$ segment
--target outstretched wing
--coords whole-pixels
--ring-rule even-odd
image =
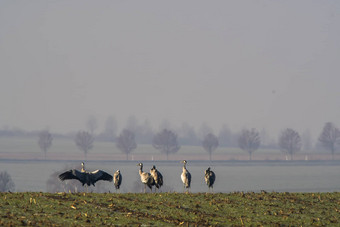
[[[100,170],[97,170],[89,173],[91,177],[93,183],[94,183],[100,180],[110,181],[110,183],[113,179],[113,176],[104,171]]]
[[[76,179],[83,183],[85,179],[84,173],[81,172],[75,169],[74,169],[67,171],[59,175],[59,179],[62,181],[72,179]]]

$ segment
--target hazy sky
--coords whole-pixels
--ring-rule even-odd
[[[244,127],[266,128],[270,132],[275,133],[290,126],[300,132],[310,128],[315,135],[320,132],[325,122],[330,121],[340,126],[340,0],[270,1],[253,0],[249,1],[208,1],[198,0],[144,1],[136,0],[130,1],[40,0],[0,0],[0,126],[18,127],[28,130],[35,130],[47,127],[52,131],[62,132],[75,131],[85,128],[85,123],[90,114],[96,116],[101,129],[107,116],[114,115],[120,127],[124,126],[128,117],[134,115],[141,121],[148,119],[156,128],[165,118],[176,126],[186,122],[198,128],[205,122],[218,132],[222,124],[228,124],[231,129],[238,130]]]

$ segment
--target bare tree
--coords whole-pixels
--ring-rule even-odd
[[[76,136],[75,141],[76,144],[78,148],[84,152],[85,158],[86,160],[88,151],[92,149],[93,147],[94,137],[89,132],[83,131],[79,131]]]
[[[0,192],[14,191],[15,190],[15,186],[14,181],[13,183],[11,176],[6,172],[8,171],[3,171],[5,172],[0,172]]]
[[[39,137],[38,144],[40,148],[44,153],[44,156],[46,160],[46,158],[47,150],[51,147],[53,138],[51,134],[50,134],[48,130],[44,130],[39,133]]]
[[[168,161],[168,155],[171,153],[176,153],[180,148],[180,147],[177,141],[177,135],[173,132],[169,130],[165,129],[164,130],[156,134],[153,139],[153,147],[161,152],[166,154]]]
[[[202,140],[202,145],[205,150],[209,153],[209,159],[211,162],[211,158],[212,152],[216,150],[219,145],[219,143],[218,139],[214,134],[210,133],[205,136],[203,142]]]
[[[259,132],[256,129],[252,128],[251,130],[247,130],[247,129],[242,130],[241,135],[240,135],[238,140],[239,144],[239,147],[243,150],[248,152],[249,154],[249,160],[252,160],[252,153],[259,148],[261,141]]]
[[[331,151],[332,157],[333,160],[334,158],[334,153],[336,149],[336,144],[340,142],[340,131],[333,123],[329,122],[327,122],[324,126],[323,130],[320,136],[319,135],[319,140],[324,147],[328,150]]]
[[[91,133],[92,134],[94,134],[94,132],[98,127],[97,118],[96,120],[95,116],[91,115],[88,119],[87,124],[88,125],[86,125],[88,129]]]
[[[135,134],[131,131],[125,128],[116,140],[116,144],[117,148],[121,150],[122,152],[126,154],[126,160],[128,160],[128,156],[133,150],[137,148],[137,145],[135,141]]]
[[[293,154],[301,150],[302,145],[301,138],[298,132],[294,131],[293,129],[287,128],[286,130],[282,131],[280,136],[279,139],[279,146],[283,152],[290,155],[291,156],[291,160],[293,160]]]

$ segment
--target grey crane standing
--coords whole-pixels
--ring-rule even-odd
[[[92,185],[95,186],[95,183],[100,180],[109,181],[111,182],[113,179],[112,175],[111,175],[106,172],[102,170],[97,170],[90,172],[86,171],[85,169],[85,165],[83,162],[81,163],[82,167],[80,171],[79,171],[75,169],[70,170],[63,173],[59,175],[59,179],[62,181],[66,180],[75,179],[81,182],[84,187],[85,184],[88,191],[88,186]]]
[[[161,173],[157,170],[155,165],[154,164],[150,171],[150,173],[153,178],[155,182],[155,191],[156,193],[156,188],[159,189],[160,189],[161,186],[162,188],[163,182],[163,177]]]
[[[118,170],[114,172],[114,174],[113,179],[116,190],[117,193],[117,190],[120,190],[120,186],[122,182],[122,176],[119,169]]]
[[[144,184],[144,194],[146,191],[146,187],[147,185],[150,189],[152,193],[152,186],[155,185],[154,179],[153,178],[150,173],[146,172],[143,172],[143,165],[144,164],[140,163],[136,165],[139,166],[140,166],[139,174],[141,178],[141,182]]]
[[[181,162],[183,163],[183,167],[181,177],[181,179],[183,183],[183,188],[184,186],[183,190],[187,189],[189,192],[189,190],[191,183],[191,175],[189,171],[188,171],[186,167],[187,162],[188,161],[184,160]]]
[[[215,181],[216,177],[215,178],[215,174],[211,169],[210,171],[210,166],[206,171],[205,169],[205,173],[204,177],[205,181],[208,186],[210,192],[210,187],[212,190],[213,193],[213,185]]]

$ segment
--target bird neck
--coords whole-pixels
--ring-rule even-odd
[[[140,176],[143,172],[143,166],[141,164],[139,172]]]

